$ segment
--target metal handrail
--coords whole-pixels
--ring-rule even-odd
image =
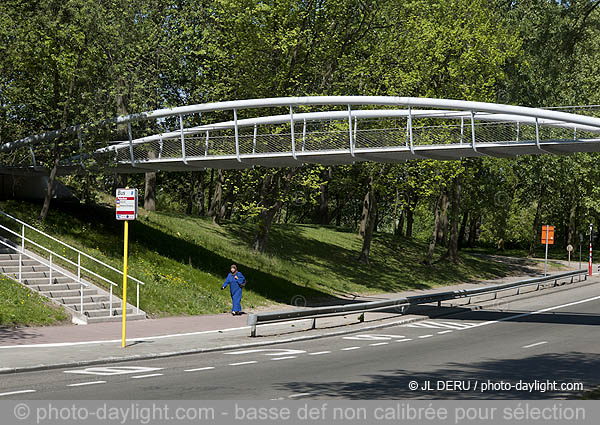
[[[119,270],[86,253],[46,233],[0,210],[0,214],[1,214],[26,227],[56,242],[97,263],[123,276],[123,271]],[[132,280],[140,284],[145,285],[145,283],[133,277],[128,274],[127,277]]]
[[[81,271],[85,272],[97,278],[109,283],[110,300],[109,315],[112,314],[113,296],[113,286],[119,286],[118,284],[96,273],[81,265],[81,255],[107,268],[123,276],[123,272],[85,253],[30,225],[0,210],[0,214],[5,216],[21,225],[21,234],[20,234],[9,228],[0,224],[0,228],[21,239],[20,254],[25,254],[25,241],[41,249],[49,254],[49,264],[52,264],[53,255],[77,268],[77,281],[81,283]],[[78,257],[77,263],[45,247],[30,239],[25,237],[25,228],[30,229],[76,252]],[[139,313],[140,294],[139,285],[145,285],[145,283],[128,275],[126,277],[136,283],[136,312]],[[83,300],[81,303],[81,312],[83,315]],[[21,267],[21,261],[18,266]]]
[[[19,264],[18,279],[19,283],[23,283],[22,272],[22,257],[23,255],[34,260],[39,261],[43,265],[49,267],[50,272],[49,275],[49,282],[52,283],[52,270],[57,272],[68,278],[72,278],[61,270],[57,268],[52,264],[51,255],[49,263],[45,263],[35,256],[28,253],[24,251],[18,251],[19,255]],[[83,313],[83,287],[88,287],[90,286],[79,278],[77,283],[80,285],[79,293],[80,291],[80,309],[82,315]],[[0,243],[14,250],[16,247],[0,239]],[[112,296],[112,290],[111,292],[111,298]],[[111,306],[112,304],[112,298],[111,300]]]
[[[312,328],[316,328],[316,319],[319,318],[339,316],[359,312],[363,313],[360,321],[364,321],[364,312],[388,309],[392,307],[401,307],[402,314],[406,307],[412,305],[427,304],[437,302],[439,307],[443,301],[461,298],[470,298],[474,296],[489,293],[494,293],[496,298],[498,292],[516,288],[518,295],[521,287],[537,284],[539,289],[540,283],[555,280],[555,285],[560,278],[571,277],[572,282],[574,276],[584,275],[587,280],[588,270],[580,270],[550,275],[514,282],[473,289],[441,292],[389,300],[321,307],[307,309],[253,314],[249,314],[247,323],[251,329],[251,336],[256,337],[256,327],[260,324],[287,321],[313,319]]]
[[[4,226],[0,224],[0,228],[20,238],[23,238],[23,240],[47,252],[47,253],[59,258],[64,261],[98,278],[103,280],[111,285],[118,286],[117,284],[104,277],[97,274],[81,265],[76,263],[68,258],[64,257],[28,238],[18,234],[11,229]]]

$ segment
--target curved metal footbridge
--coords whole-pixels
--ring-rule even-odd
[[[120,173],[138,173],[150,171],[184,171],[207,168],[237,169],[255,166],[276,167],[293,167],[308,163],[332,165],[349,164],[360,161],[397,162],[419,159],[456,160],[461,158],[489,156],[506,158],[535,154],[564,154],[600,151],[600,107],[594,106],[545,109],[461,100],[378,96],[311,96],[241,100],[200,104],[151,111],[34,135],[0,145],[0,156],[5,159],[8,152],[21,159],[10,164],[3,158],[0,171],[6,173],[12,169],[47,172],[48,166],[36,160],[36,150],[45,149],[58,138],[69,147],[63,151],[59,174],[70,174],[82,168],[111,170]]]

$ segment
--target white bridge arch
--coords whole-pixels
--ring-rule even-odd
[[[577,113],[546,109],[459,100],[377,96],[311,96],[241,100],[193,105],[146,112],[44,133],[0,145],[0,153],[25,148],[32,152],[32,168],[36,168],[34,147],[60,137],[71,137],[79,146],[79,153],[61,161],[61,173],[68,173],[81,166],[108,167],[119,173],[134,173],[159,170],[182,171],[204,168],[236,169],[260,165],[270,167],[298,166],[304,163],[347,164],[359,161],[396,162],[418,159],[456,160],[461,158],[485,156],[506,157],[533,154],[563,154],[600,151],[600,117],[600,107],[568,108]],[[82,140],[98,128],[105,128],[103,141],[95,141],[94,148],[86,151]]]

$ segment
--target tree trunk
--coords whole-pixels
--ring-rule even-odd
[[[396,236],[404,236],[404,229],[405,215],[405,211],[406,210],[402,209],[400,216],[398,220],[398,224],[396,230]]]
[[[323,182],[320,186],[319,201],[315,209],[313,216],[313,224],[318,224],[325,225],[329,224],[329,198],[328,187],[332,177],[332,167],[325,167],[322,172],[321,175]]]
[[[366,193],[363,205],[363,216],[361,222],[361,228],[363,228],[363,242],[361,252],[358,259],[358,262],[364,264],[369,264],[369,257],[371,244],[377,217],[377,202],[374,184],[374,176],[371,176],[367,193]]]
[[[459,233],[458,242],[458,247],[459,251],[464,245],[464,241],[466,232],[467,223],[468,225],[469,212],[467,209],[463,214]]]
[[[145,175],[144,203],[144,208],[148,211],[156,211],[156,172],[146,172]],[[155,157],[154,151],[149,151],[148,155],[150,159],[154,159]]]
[[[144,205],[144,209],[148,211],[156,211],[156,172],[146,172],[145,175]]]
[[[477,237],[476,237],[478,221],[479,221],[479,217],[474,214],[473,213],[471,219],[470,223],[469,230],[468,244],[469,248],[474,248],[475,244]]]
[[[410,206],[405,209],[406,213],[406,238],[411,239],[413,234],[414,215],[414,211],[411,206]]]
[[[206,213],[205,198],[205,183],[204,178],[205,172],[204,170],[197,173],[197,177],[198,187],[197,193],[198,215],[203,217]]]
[[[223,208],[223,192],[224,176],[223,172],[220,168],[217,173],[216,183],[215,186],[211,203],[208,213],[208,216],[213,218],[213,223],[218,224],[222,216],[221,212]]]
[[[567,245],[575,246],[576,231],[577,223],[576,216],[577,208],[577,204],[573,196],[569,213],[568,233],[567,240]]]
[[[43,205],[38,218],[39,221],[44,221],[47,216],[50,206],[51,200],[54,195],[54,185],[60,159],[58,145],[57,141],[55,145],[55,150],[53,166],[50,172],[48,183]]]
[[[445,257],[450,261],[454,263],[459,263],[458,250],[458,241],[459,237],[458,230],[459,213],[460,205],[460,197],[462,186],[462,175],[458,175],[453,182],[451,206],[451,221],[450,234],[448,246],[448,250]]]
[[[529,256],[535,257],[535,251],[538,241],[538,237],[541,233],[540,221],[541,221],[542,202],[540,198],[537,204],[535,217],[533,223],[531,238],[531,241],[529,249]]]
[[[443,201],[441,205],[440,222],[438,227],[437,242],[446,248],[448,245],[448,238],[447,236],[449,223],[448,218],[449,199],[447,189],[444,189],[443,196]]]
[[[424,261],[425,264],[430,265],[433,263],[433,257],[435,252],[435,248],[438,236],[439,228],[441,221],[441,212],[442,206],[445,201],[447,197],[444,190],[437,199],[435,203],[434,212],[434,224],[429,244],[427,255]]]
[[[262,182],[260,194],[260,203],[263,207],[262,211],[259,215],[252,246],[254,251],[261,252],[265,252],[267,248],[269,235],[273,220],[276,215],[283,205],[283,200],[289,189],[292,178],[296,171],[296,167],[288,170],[286,177],[282,177],[282,171],[267,174]]]

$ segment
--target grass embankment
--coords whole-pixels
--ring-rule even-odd
[[[18,283],[12,280],[0,275],[0,327],[26,325],[51,325],[66,322],[69,317],[62,308],[51,303],[52,302],[30,291]]]
[[[256,254],[250,249],[253,224],[228,222],[216,227],[207,219],[167,213],[149,213],[142,210],[139,219],[130,225],[130,240],[129,273],[147,283],[141,290],[140,307],[153,316],[227,312],[230,308],[229,291],[220,291],[220,287],[233,261],[250,280],[244,295],[243,305],[246,310],[277,303],[289,304],[297,296],[305,297],[309,304],[324,302],[341,302],[340,298],[352,294],[372,294],[434,287],[478,279],[504,276],[511,272],[508,266],[469,254],[464,254],[462,264],[456,265],[441,261],[430,267],[420,264],[426,250],[425,243],[378,233],[373,240],[369,267],[356,262],[362,241],[354,232],[334,228],[308,225],[273,225],[267,254]],[[53,204],[43,230],[120,269],[122,262],[123,225],[115,220],[113,207]],[[0,208],[30,223],[34,223],[40,205],[21,202],[8,201],[0,204]],[[135,284],[129,284],[128,301],[135,302]],[[100,271],[86,260],[81,261],[85,266]],[[111,277],[115,283],[120,278],[114,273]],[[52,243],[68,257],[68,252]]]

